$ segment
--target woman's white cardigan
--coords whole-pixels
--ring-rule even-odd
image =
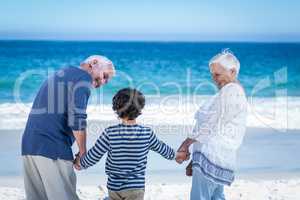
[[[193,163],[200,167],[203,173],[216,182],[220,179],[219,183],[230,185],[234,179],[234,175],[233,173],[236,168],[236,157],[237,151],[241,144],[245,135],[247,112],[247,101],[245,93],[242,87],[236,83],[229,83],[222,87],[221,90],[208,101],[202,105],[195,115],[196,123],[192,133],[189,137],[198,141],[193,144]]]

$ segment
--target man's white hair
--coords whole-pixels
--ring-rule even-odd
[[[106,57],[98,55],[92,55],[87,58],[82,62],[80,63],[83,64],[89,64],[94,68],[100,70],[106,68],[112,68],[110,69],[115,70],[113,63],[113,62]],[[94,64],[94,60],[97,60],[97,64]]]
[[[217,63],[219,64],[227,70],[234,69],[236,70],[236,77],[238,77],[239,72],[240,68],[240,64],[239,60],[236,57],[229,49],[225,49],[220,53],[213,57],[209,62],[209,64],[210,68],[212,64]]]

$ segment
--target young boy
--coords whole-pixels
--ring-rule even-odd
[[[152,130],[148,127],[136,124],[136,118],[140,115],[145,103],[145,96],[136,89],[126,88],[119,91],[113,98],[113,109],[118,116],[123,121],[120,124],[106,128],[100,136],[93,147],[83,156],[80,159],[76,157],[75,166],[82,168],[87,168],[97,163],[106,152],[108,152],[105,170],[108,177],[107,187],[109,192],[109,200],[140,200],[144,199],[145,178],[145,172],[147,161],[147,156],[150,149],[160,154],[165,158],[171,160],[175,159],[175,154],[174,150],[163,142],[159,140]],[[187,156],[184,152],[179,152],[176,156],[177,161]]]

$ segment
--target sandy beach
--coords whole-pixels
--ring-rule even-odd
[[[226,198],[230,200],[299,200],[300,194],[300,179],[293,179],[289,180],[277,180],[257,181],[237,180],[230,188],[226,187],[225,192]],[[152,184],[146,186],[145,200],[184,200],[189,199],[189,193],[191,184]],[[101,200],[106,198],[107,191],[105,185],[93,186],[86,186],[80,185],[77,191],[79,197],[83,200]],[[23,188],[13,187],[0,187],[0,199],[11,200],[25,200],[24,190]]]
[[[226,187],[226,197],[230,200],[269,200],[273,199],[284,200],[300,200],[300,176],[299,169],[300,163],[299,155],[291,153],[298,150],[300,139],[299,130],[290,130],[286,132],[280,132],[271,129],[249,128],[245,137],[244,144],[239,152],[238,161],[238,169],[237,178],[232,187]],[[147,181],[145,198],[150,200],[189,199],[189,194],[191,186],[191,178],[184,176],[184,169],[185,165],[178,165],[174,162],[166,161],[155,154],[149,155],[149,161],[146,180]],[[19,149],[20,145],[21,130],[0,130],[0,162],[7,164],[0,166],[0,200],[20,200],[25,199],[24,188],[22,177],[22,163]],[[107,193],[104,169],[104,159],[99,164],[86,171],[82,171],[78,173],[78,193],[82,200],[104,199]],[[181,136],[172,134],[172,130],[165,132],[161,130],[160,137],[176,148],[185,136]],[[88,137],[88,146],[92,145],[97,136],[96,132]],[[183,126],[172,127],[180,132],[184,128]]]

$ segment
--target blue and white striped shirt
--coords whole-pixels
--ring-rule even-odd
[[[118,191],[130,189],[144,189],[145,185],[145,172],[147,161],[147,156],[150,149],[160,154],[166,159],[173,160],[175,156],[174,150],[163,142],[159,140],[150,128],[139,125],[128,125],[120,124],[106,128],[100,136],[93,147],[81,158],[80,163],[82,168],[87,168],[97,163],[106,152],[108,152],[106,162],[105,171],[108,176],[107,188],[112,191]]]

